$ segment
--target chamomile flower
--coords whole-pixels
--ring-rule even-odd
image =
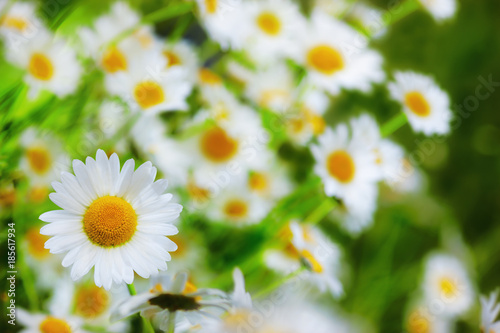
[[[153,276],[151,280],[151,289],[130,298],[117,307],[112,316],[113,321],[124,318],[138,312],[144,317],[152,320],[161,330],[166,331],[168,328],[169,320],[174,320],[182,323],[186,318],[192,327],[203,322],[208,318],[215,318],[210,312],[216,309],[226,310],[228,304],[226,294],[221,291],[214,289],[197,289],[195,285],[188,281],[188,275],[185,273],[177,273],[173,279],[170,275],[162,274]]]
[[[50,193],[51,200],[63,209],[44,213],[40,217],[41,221],[51,222],[40,230],[42,234],[54,236],[44,244],[53,253],[67,253],[61,263],[65,268],[72,265],[71,276],[74,281],[87,274],[93,266],[95,284],[109,290],[113,284],[132,283],[134,278],[134,271],[141,276],[146,278],[160,270],[166,270],[171,255],[167,252],[175,251],[176,245],[167,236],[177,234],[177,229],[172,223],[180,214],[183,206],[170,202],[172,194],[163,194],[167,186],[167,180],[154,181],[156,170],[148,161],[134,171],[135,162],[131,159],[126,162],[121,170],[118,157],[115,153],[108,159],[104,151],[98,150],[95,160],[87,156],[86,164],[78,160],[72,161],[75,174],[63,173],[61,182],[54,182],[53,186],[57,193]]]
[[[408,333],[451,333],[451,325],[449,320],[445,318],[442,318],[432,313],[432,309],[425,305],[420,302],[411,305],[410,309],[406,317],[406,321],[405,325]]]
[[[373,150],[366,146],[364,141],[358,134],[355,130],[350,137],[347,125],[341,124],[335,130],[327,129],[324,134],[318,137],[318,145],[312,145],[311,150],[316,161],[315,171],[323,180],[325,192],[329,196],[334,196],[341,199],[347,206],[356,207],[360,203],[359,196],[370,187],[372,187],[380,178],[380,171],[376,164],[376,157]]]
[[[175,43],[169,43],[163,46],[162,51],[163,55],[167,58],[167,65],[169,68],[178,66],[184,68],[188,80],[193,83],[196,81],[198,68],[198,59],[194,47],[187,41],[182,40]]]
[[[369,91],[374,83],[380,82],[386,77],[382,69],[382,57],[376,52],[367,48],[365,38],[346,24],[318,11],[314,11],[311,18],[310,26],[301,37],[303,46],[296,58],[297,62],[305,66],[308,71],[307,79],[312,84],[334,95],[339,93],[342,88],[347,89],[359,90],[365,92]]]
[[[411,126],[417,132],[421,132],[427,135],[438,134],[447,134],[450,130],[450,124],[452,117],[449,98],[446,92],[439,87],[432,78],[413,72],[398,72],[394,74],[395,82],[390,83],[388,87],[392,98],[401,104]]]
[[[9,62],[27,71],[24,77],[25,83],[30,87],[29,98],[36,98],[41,90],[47,90],[61,98],[73,93],[77,88],[80,78],[82,70],[76,56],[76,52],[62,39],[57,39],[48,32],[44,31],[40,31],[30,42],[17,49],[15,48],[7,48],[6,57]]]
[[[481,309],[481,332],[488,333],[496,333],[500,332],[500,322],[497,318],[500,311],[500,305],[497,301],[498,297],[498,291],[490,293],[489,297],[483,296],[480,297]]]
[[[297,51],[298,45],[295,40],[297,34],[303,32],[305,24],[305,20],[300,13],[296,4],[288,0],[262,1],[253,1],[243,2],[240,12],[240,16],[241,26],[247,27],[247,35],[242,37],[245,41],[244,48],[250,57],[258,63],[263,63],[268,64],[282,58],[289,57]]]
[[[468,275],[462,263],[456,258],[446,254],[433,254],[426,262],[423,288],[426,301],[429,304],[439,302],[442,315],[449,317],[455,317],[464,313],[472,306],[474,298],[474,291]]]
[[[2,15],[0,18],[0,34],[8,48],[18,48],[28,43],[37,36],[39,31],[46,31],[46,29],[36,14],[36,9],[34,4],[26,2],[14,2],[10,3],[6,0],[2,0],[0,3],[0,11]],[[9,6],[6,12],[4,13],[6,6]]]
[[[122,71],[114,74],[106,76],[106,88],[112,94],[120,96],[129,106],[133,110],[137,112],[141,111],[149,115],[154,115],[164,111],[182,110],[183,111],[187,109],[186,99],[191,91],[192,85],[186,78],[186,72],[181,68],[177,67],[167,68],[167,59],[159,52],[148,52],[132,62],[126,72]]]
[[[25,328],[20,331],[22,333],[45,333],[49,332],[68,333],[83,333],[86,332],[82,329],[83,321],[77,317],[71,316],[63,316],[52,314],[31,313],[21,308],[16,310],[17,319]]]
[[[267,167],[260,167],[254,168],[248,173],[247,180],[247,185],[250,192],[268,200],[276,200],[288,194],[291,190],[292,186],[287,175],[287,170],[275,160],[269,159],[270,163]]]
[[[456,0],[419,0],[422,6],[433,16],[435,20],[439,22],[452,17],[455,15],[457,8],[457,4]]]

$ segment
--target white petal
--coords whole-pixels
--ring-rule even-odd
[[[43,215],[40,215],[39,219],[45,222],[79,222],[83,219],[81,214],[75,214],[67,211],[61,210],[53,210],[55,211],[51,211],[41,214]]]
[[[73,163],[73,169],[77,180],[81,187],[87,194],[91,199],[93,199],[97,198],[97,194],[93,187],[92,183],[89,177],[87,170],[87,168],[83,162],[79,160],[74,160]]]
[[[119,176],[119,178],[115,185],[116,185],[116,195],[120,197],[123,197],[127,190],[132,180],[132,177],[134,173],[135,161],[132,159],[128,159],[125,163]]]
[[[59,193],[50,193],[49,196],[52,202],[53,202],[58,206],[63,209],[73,213],[76,214],[82,214],[85,212],[85,208],[80,204],[79,204],[73,199],[69,197],[63,195]]]
[[[44,235],[50,235],[48,236],[67,234],[72,234],[79,233],[83,232],[83,227],[82,223],[66,222],[53,222],[44,226],[40,229],[40,233]]]

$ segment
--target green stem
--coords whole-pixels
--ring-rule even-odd
[[[381,133],[383,137],[386,137],[390,135],[400,128],[408,122],[408,120],[406,116],[403,112],[400,112],[381,127]]]
[[[140,318],[142,318],[143,326],[143,332],[148,333],[155,333],[155,331],[150,321],[147,319],[143,317]],[[127,284],[127,287],[130,295],[132,296],[137,295],[137,292],[135,287],[133,283],[129,284]]]
[[[418,0],[407,0],[400,5],[395,8],[390,9],[387,11],[391,14],[387,16],[387,20],[385,21],[385,25],[388,26],[392,25],[414,12],[421,7],[421,6]]]
[[[281,279],[276,281],[265,288],[259,292],[254,296],[255,299],[264,297],[268,295],[274,291],[287,282],[296,277],[306,269],[305,265],[300,267],[300,268],[293,272],[285,276]]]
[[[129,284],[127,284],[127,287],[130,295],[132,296],[137,295],[137,293],[135,287],[133,283]]]
[[[318,206],[317,206],[315,210],[307,216],[304,220],[305,223],[312,224],[316,224],[320,222],[323,218],[335,208],[338,204],[334,199],[328,197]]]
[[[170,312],[168,320],[168,326],[167,333],[174,333],[175,331],[176,313],[175,311],[171,312]]]

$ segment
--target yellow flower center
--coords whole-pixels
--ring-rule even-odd
[[[311,272],[312,271],[316,273],[322,273],[323,271],[323,267],[319,262],[313,255],[310,251],[306,250],[302,250],[300,253],[301,257],[305,259],[310,265]]]
[[[308,120],[312,128],[314,135],[318,135],[323,133],[326,127],[326,124],[324,118],[320,115],[314,113],[310,111],[306,110],[305,113]]]
[[[85,318],[94,318],[98,317],[104,313],[108,307],[110,303],[110,299],[108,294],[105,290],[94,285],[90,285],[86,286],[81,286],[77,291],[75,295],[75,302],[76,308],[75,310],[77,314]]]
[[[328,75],[330,75],[344,68],[344,61],[340,52],[333,48],[327,45],[319,45],[311,49],[310,49],[307,55],[307,62],[309,66],[322,73]]]
[[[252,172],[249,178],[248,183],[249,188],[254,191],[259,192],[264,192],[268,190],[269,188],[269,180],[266,174],[257,172]]]
[[[191,198],[192,199],[200,203],[205,202],[210,198],[210,192],[209,190],[196,185],[192,182],[187,183],[187,189],[188,193]]]
[[[203,155],[210,160],[214,162],[224,162],[229,160],[235,155],[237,151],[238,145],[237,141],[232,138],[222,129],[218,127],[215,127],[205,132],[201,139],[200,144]]]
[[[53,76],[54,72],[54,68],[52,63],[48,57],[41,53],[34,53],[31,57],[29,62],[28,69],[29,73],[34,77],[40,80],[46,81],[50,80]]]
[[[49,171],[52,164],[52,160],[51,155],[49,151],[46,147],[40,146],[34,146],[26,149],[26,157],[29,165],[33,172],[39,175],[45,174]]]
[[[1,25],[8,28],[17,30],[21,32],[28,28],[29,23],[25,18],[21,17],[9,16],[5,16],[4,18],[0,19],[0,25]]]
[[[68,323],[64,320],[48,316],[46,319],[42,321],[39,327],[41,333],[70,333],[71,329]]]
[[[32,228],[27,231],[25,238],[27,242],[28,248],[29,253],[34,257],[38,259],[44,259],[50,255],[49,250],[44,247],[45,243],[50,237],[45,235],[40,234],[40,228]]]
[[[199,70],[199,78],[201,82],[210,85],[218,85],[222,83],[222,81],[221,77],[216,74],[212,71],[206,68],[203,68]]]
[[[165,58],[166,58],[168,62],[167,67],[175,66],[177,65],[181,65],[182,63],[182,62],[179,56],[173,52],[171,51],[163,51],[163,54]]]
[[[408,322],[408,329],[409,333],[430,333],[431,331],[431,324],[429,318],[425,315],[416,310],[417,311],[413,311],[409,317]]]
[[[205,0],[205,4],[206,10],[208,13],[213,14],[215,13],[217,9],[218,1],[216,0]]]
[[[28,194],[29,200],[33,202],[38,203],[42,202],[46,200],[48,196],[49,190],[46,186],[37,186],[30,189],[30,190]]]
[[[339,181],[343,183],[347,183],[351,181],[354,177],[355,173],[355,166],[354,162],[352,158],[346,151],[340,150],[341,151],[336,151],[330,154],[327,159],[327,169],[331,176],[335,178]]]
[[[198,290],[196,286],[191,282],[188,280],[185,285],[185,287],[183,291],[181,292],[184,294],[188,294],[196,292]]]
[[[431,110],[429,103],[427,101],[423,95],[419,92],[413,91],[415,92],[410,92],[405,95],[405,105],[415,114],[422,117],[426,117],[430,114]]]
[[[129,241],[135,233],[137,225],[137,216],[131,205],[124,199],[112,196],[105,196],[95,200],[88,208],[83,218],[83,226],[86,234],[91,242],[103,247],[111,247],[123,245]]]
[[[135,99],[140,106],[144,109],[146,109],[159,104],[163,102],[165,99],[164,93],[162,87],[157,83],[153,81],[143,81],[136,86],[134,90],[134,95]]]
[[[102,65],[105,71],[110,73],[114,73],[118,71],[122,71],[127,70],[127,61],[124,55],[118,48],[114,47],[110,47],[104,54],[102,60]]]
[[[279,19],[274,13],[270,12],[262,12],[257,18],[257,24],[262,31],[269,35],[275,36],[279,34],[281,30],[281,23]]]
[[[148,31],[140,30],[136,30],[133,35],[139,42],[143,48],[147,48],[152,45],[153,41],[153,39],[149,32]]]
[[[240,199],[232,199],[227,202],[224,207],[224,212],[226,216],[232,219],[240,219],[246,217],[249,209],[246,202]]]
[[[455,297],[458,291],[458,287],[456,283],[452,279],[448,278],[442,278],[440,281],[439,285],[441,292],[445,297],[450,298]]]

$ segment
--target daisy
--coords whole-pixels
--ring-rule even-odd
[[[497,301],[498,297],[498,291],[490,293],[489,297],[482,296],[480,297],[481,309],[481,332],[488,333],[496,333],[500,332],[500,321],[496,320],[500,311],[500,305]]]
[[[247,179],[247,185],[250,192],[258,196],[268,200],[277,200],[291,192],[292,186],[287,175],[287,170],[283,167],[276,160],[270,159],[268,167],[253,168],[248,174]]]
[[[426,263],[423,289],[428,304],[439,302],[441,310],[443,316],[454,317],[463,314],[472,306],[474,299],[474,291],[467,272],[460,261],[454,257],[446,254],[435,254],[428,258]]]
[[[19,322],[26,327],[19,332],[24,333],[45,333],[49,332],[68,333],[84,333],[85,331],[81,328],[83,324],[82,320],[76,317],[70,316],[61,316],[54,314],[31,313],[19,307],[16,311],[16,315]]]
[[[61,98],[74,93],[78,86],[80,79],[82,70],[76,56],[76,52],[63,40],[55,38],[48,32],[40,30],[36,37],[28,43],[17,49],[13,48],[7,48],[5,56],[9,62],[25,70],[26,74],[24,78],[25,83],[30,87],[29,93],[29,97],[33,99],[38,96],[40,90],[48,90]]]
[[[300,52],[296,58],[297,62],[305,66],[308,71],[307,79],[310,83],[335,95],[339,93],[342,88],[347,89],[359,90],[365,92],[369,91],[374,83],[381,82],[386,77],[382,69],[382,57],[376,52],[366,47],[366,41],[364,37],[344,23],[316,10],[312,13],[310,26],[301,36],[303,45]]]
[[[433,16],[436,21],[440,22],[446,19],[448,19],[454,16],[457,10],[457,5],[456,0],[419,0],[420,4]]]
[[[177,273],[173,279],[170,275],[161,274],[153,276],[151,280],[151,288],[147,291],[139,294],[130,298],[119,305],[112,315],[113,321],[127,317],[135,313],[140,312],[143,317],[150,319],[162,330],[167,331],[171,319],[182,323],[186,318],[192,326],[202,323],[209,318],[216,318],[209,312],[214,309],[226,310],[228,302],[226,294],[221,291],[214,289],[197,289],[195,285],[188,281],[188,277],[186,273]]]
[[[62,182],[54,182],[53,186],[57,193],[50,193],[50,199],[64,210],[46,212],[40,216],[41,221],[51,222],[40,230],[42,234],[54,236],[44,244],[53,253],[67,253],[61,263],[65,268],[72,265],[71,274],[72,280],[77,280],[89,272],[94,266],[94,279],[97,286],[109,290],[113,282],[117,284],[133,282],[135,272],[139,275],[146,278],[160,270],[167,270],[166,261],[170,260],[170,252],[176,250],[176,245],[167,236],[177,234],[177,229],[172,223],[180,214],[182,205],[171,203],[172,194],[163,194],[167,186],[167,180],[154,181],[156,170],[150,162],[146,162],[134,172],[135,161],[130,159],[124,165],[121,171],[118,157],[115,153],[108,159],[103,150],[97,150],[96,161],[88,156],[85,164],[78,160],[73,160],[73,169],[76,176],[69,173],[62,173]]]
[[[438,134],[447,134],[450,130],[450,124],[452,117],[452,113],[450,107],[450,101],[448,95],[435,82],[432,78],[412,72],[398,72],[394,74],[395,82],[390,83],[388,87],[392,98],[402,104],[403,110],[408,118],[410,124],[416,132],[421,132],[427,135]]]
[[[8,49],[14,49],[17,53],[33,40],[36,39],[38,34],[47,32],[46,28],[36,14],[36,9],[34,4],[26,2],[10,2],[7,0],[0,0],[0,35]]]
[[[112,94],[120,96],[129,106],[133,111],[137,112],[142,111],[149,115],[154,115],[161,112],[178,110],[185,111],[188,107],[186,100],[192,89],[192,84],[186,79],[186,72],[181,68],[177,67],[167,68],[167,59],[159,52],[149,52],[138,57],[135,61],[131,63],[127,71],[118,72],[113,75],[106,76],[106,88]]]
[[[376,164],[376,156],[373,150],[366,146],[364,140],[358,135],[359,131],[353,131],[351,136],[346,125],[341,124],[334,130],[326,129],[324,134],[318,137],[318,145],[312,145],[311,150],[316,161],[315,171],[323,180],[325,193],[329,196],[334,196],[342,200],[347,206],[356,207],[360,203],[359,196],[370,187],[372,187],[380,178],[380,171]]]
[[[187,75],[187,79],[191,82],[195,82],[197,78],[198,64],[198,59],[193,45],[186,41],[182,40],[175,43],[168,43],[163,46],[162,51],[163,55],[167,58],[167,65],[169,68],[177,66],[184,68]]]
[[[448,333],[452,332],[451,327],[449,320],[437,316],[432,314],[430,309],[426,306],[420,303],[416,303],[418,304],[412,305],[411,309],[407,315],[406,322],[406,328],[409,333]]]

